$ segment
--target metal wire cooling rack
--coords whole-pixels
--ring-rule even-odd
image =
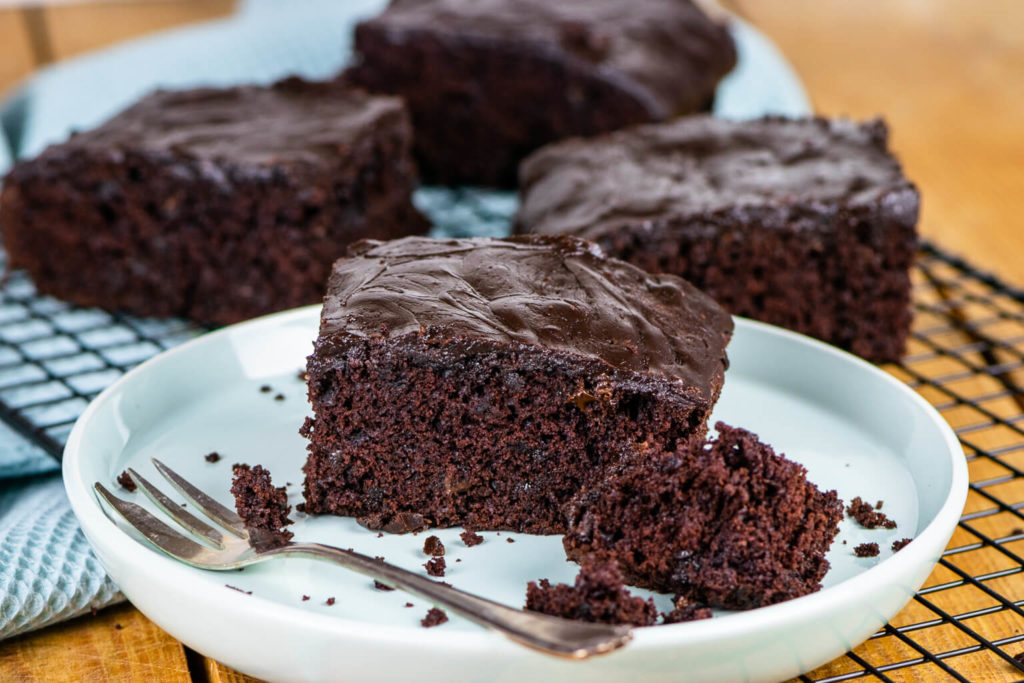
[[[889,681],[926,680],[1024,680],[1024,665],[1018,665],[1012,656],[1024,650],[1024,380],[1024,291],[1016,290],[927,243],[921,248],[914,272],[915,320],[907,354],[901,364],[886,366],[890,372],[920,392],[953,426],[963,445],[970,472],[970,491],[962,520],[941,560],[923,588],[893,621],[852,652],[798,679],[828,683],[858,679]],[[202,332],[182,321],[156,321],[76,308],[36,293],[26,276],[15,271],[0,288],[0,419],[57,458],[70,428],[89,400],[135,364]],[[452,226],[461,222],[449,209],[468,210],[491,227],[480,231],[499,234],[510,207],[500,195],[460,195],[439,197],[421,196],[419,203],[437,220],[439,201]]]

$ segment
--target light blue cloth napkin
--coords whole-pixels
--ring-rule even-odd
[[[18,156],[32,156],[51,143],[63,141],[72,130],[91,128],[155,87],[181,87],[249,82],[266,83],[294,73],[315,79],[333,76],[350,56],[352,24],[381,10],[386,0],[249,0],[229,19],[147,37],[45,69],[24,84],[0,114],[7,137]],[[93,555],[72,513],[57,473],[26,480],[26,476],[55,471],[58,463],[0,422],[0,477],[23,477],[0,482],[0,639],[35,629],[123,600]],[[740,53],[740,65],[721,85],[714,110],[717,116],[744,118],[770,113],[797,115],[809,113],[808,101],[795,75],[767,39],[738,21],[731,27]],[[507,220],[516,207],[512,194],[477,190],[424,189],[416,194],[416,204],[433,218],[437,235],[500,235],[507,231]],[[9,161],[0,156],[0,171]]]
[[[6,172],[11,163],[11,156],[6,143],[5,139],[0,139],[0,175]]]
[[[123,599],[94,556],[67,501],[59,473],[29,480],[9,480],[0,485],[0,614],[0,639],[83,614]]]

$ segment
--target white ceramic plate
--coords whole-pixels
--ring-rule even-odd
[[[207,572],[179,564],[133,538],[108,518],[93,493],[93,482],[109,483],[128,465],[160,482],[148,459],[155,455],[228,504],[231,465],[236,461],[268,466],[278,484],[290,482],[291,501],[299,502],[304,442],[296,433],[307,412],[303,383],[296,377],[317,331],[318,309],[311,307],[263,318],[206,335],[145,363],[100,395],[83,414],[70,437],[64,458],[64,477],[71,504],[100,561],[130,600],[146,615],[189,647],[252,675],[273,680],[502,681],[541,680],[780,680],[827,662],[868,637],[902,607],[926,578],[952,533],[966,497],[966,465],[954,435],[939,415],[912,391],[873,366],[819,342],[765,325],[740,319],[729,352],[732,364],[714,418],[752,429],[789,456],[805,464],[818,486],[837,489],[843,499],[885,500],[884,511],[898,523],[897,530],[865,530],[845,521],[829,556],[832,566],[821,592],[785,603],[743,613],[721,613],[711,620],[636,630],[635,640],[621,651],[585,662],[567,662],[529,651],[458,618],[427,631],[417,623],[429,606],[400,592],[378,592],[365,578],[325,564],[292,558],[228,573]],[[448,582],[509,604],[522,604],[526,582],[541,577],[570,582],[576,567],[564,560],[559,537],[485,533],[485,544],[466,549],[455,529],[438,531],[447,548]],[[352,548],[422,572],[424,535],[378,537],[349,519],[297,517],[296,537]],[[875,540],[883,550],[879,558],[855,559],[853,546]],[[895,555],[888,546],[902,536],[916,539]],[[216,464],[207,463],[203,456],[214,450],[225,456]]]

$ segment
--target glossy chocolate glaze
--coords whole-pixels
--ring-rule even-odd
[[[917,192],[903,175],[899,164],[887,149],[887,129],[881,120],[859,123],[846,120],[768,118],[737,123],[699,115],[670,123],[645,125],[590,139],[576,139],[544,147],[521,165],[522,204],[517,224],[520,231],[554,234],[566,232],[595,240],[621,227],[676,218],[687,218],[727,212],[738,214],[755,209],[781,215],[835,211],[835,207],[857,207],[882,202],[888,214],[913,224],[918,207]],[[801,228],[797,215],[776,225]],[[807,222],[812,229],[821,223]]]
[[[736,64],[736,51],[725,27],[713,21],[688,0],[394,0],[384,13],[365,24],[393,35],[400,45],[399,36],[427,32],[442,42],[475,43],[505,47],[509,52],[526,48],[537,54],[590,71],[595,78],[610,81],[642,103],[651,119],[658,120],[699,109],[719,79]]]
[[[318,343],[346,338],[390,337],[435,338],[460,342],[459,348],[467,350],[492,348],[496,345],[526,346],[601,361],[611,370],[648,374],[681,381],[708,401],[709,379],[719,375],[725,362],[725,346],[733,328],[732,319],[714,301],[680,278],[668,275],[651,275],[623,262],[606,257],[595,245],[570,237],[531,236],[499,240],[482,239],[436,240],[409,238],[387,242],[363,241],[350,248],[351,257],[337,261],[328,287]]]
[[[247,86],[221,89],[209,88],[154,92],[95,129],[72,136],[67,143],[47,149],[43,156],[80,152],[116,156],[124,149],[148,154],[234,164],[249,174],[258,174],[262,166],[267,172],[332,167],[354,147],[367,144],[369,131],[381,127],[408,126],[400,98],[372,95],[334,83],[289,78],[268,87]],[[200,169],[214,177],[222,171],[212,165]],[[16,167],[14,173],[30,173],[33,167]]]

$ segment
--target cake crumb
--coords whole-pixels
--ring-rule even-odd
[[[221,460],[221,456],[218,452],[214,451],[208,454],[204,457],[205,461],[209,463],[215,463]]]
[[[709,607],[696,603],[691,603],[688,599],[681,595],[677,595],[674,599],[674,609],[667,613],[663,614],[663,624],[669,624],[680,623],[711,618],[712,613]]]
[[[301,599],[303,602],[308,601],[310,600],[310,596],[308,595],[302,595]]]
[[[308,375],[306,369],[301,369],[297,371],[296,378],[301,381],[305,382],[308,381]]]
[[[228,588],[247,595],[252,595],[252,591],[246,591],[242,589],[235,586],[228,584],[224,584]]]
[[[891,548],[893,552],[897,552],[905,547],[913,540],[910,538],[903,538],[893,542]]]
[[[883,506],[883,500],[878,500],[875,505],[874,508],[876,510],[881,510]]]
[[[421,621],[421,625],[425,628],[430,628],[444,623],[448,621],[448,617],[444,611],[436,607],[432,607],[428,611],[425,617]]]
[[[410,602],[406,602],[404,606],[407,608],[415,607],[414,606],[414,604]]]
[[[328,597],[325,603],[328,606],[333,606],[335,603],[335,598],[333,597]]]
[[[260,387],[259,391],[262,393],[268,393],[272,391],[272,387],[269,385],[264,384]]]
[[[116,478],[116,480],[120,486],[129,492],[133,492],[137,489],[135,482],[131,478],[126,469]]]
[[[539,583],[530,581],[527,587],[525,609],[562,618],[581,621],[642,626],[653,625],[659,615],[652,600],[634,596],[623,586],[623,576],[615,562],[584,561],[573,585],[563,584],[552,585],[548,579],[541,579]]]
[[[460,534],[460,538],[467,547],[472,547],[480,544],[484,542],[484,538],[473,530],[468,529]]]
[[[423,565],[430,576],[441,577],[445,576],[446,563],[443,557],[434,557]]]
[[[515,543],[515,539],[511,537],[509,537],[506,539],[507,543]]]
[[[378,532],[377,534],[377,538],[383,538],[384,536],[383,532]]]
[[[846,508],[847,514],[863,527],[869,529],[880,527],[887,529],[895,529],[897,525],[893,520],[889,520],[885,514],[877,511],[873,508],[871,504],[864,501],[859,496],[854,498]]]
[[[375,589],[383,591],[392,591],[396,589],[383,583],[377,580],[374,580],[373,583]]]
[[[285,399],[285,395],[281,393],[279,393],[274,396],[274,400],[277,401],[284,401]]]
[[[879,555],[879,547],[877,543],[872,542],[870,543],[861,543],[853,549],[856,556],[861,558],[876,557]]]
[[[234,464],[233,469],[233,479],[230,491],[235,498],[236,511],[243,519],[247,528],[261,534],[253,540],[259,543],[277,545],[289,541],[294,535],[284,527],[294,523],[288,516],[292,508],[287,502],[287,494],[284,487],[274,487],[268,470],[259,465]]]
[[[420,513],[399,512],[387,517],[379,512],[356,518],[358,524],[372,531],[380,531],[397,534],[411,533],[415,534],[420,530],[427,528],[426,519]]]
[[[423,553],[436,557],[440,557],[445,555],[445,548],[440,538],[436,535],[432,535],[425,540],[423,548]]]
[[[456,557],[455,562],[461,562],[461,558],[457,558]]]

